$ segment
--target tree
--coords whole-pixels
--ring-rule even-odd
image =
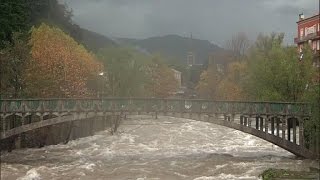
[[[56,0],[18,0],[1,0],[0,3],[0,48],[3,48],[6,41],[12,41],[12,33],[17,32],[25,33],[34,25],[38,25],[44,22],[57,26],[61,29],[70,34],[74,38],[79,41],[81,41],[81,34],[80,29],[78,25],[72,23],[71,16],[72,18],[72,12],[65,4],[61,4]]]
[[[244,90],[243,92],[242,84],[244,83],[247,73],[247,67],[246,62],[235,62],[228,64],[228,66],[225,75],[221,81],[219,82],[217,92],[218,97],[224,100],[241,100],[245,99],[246,96]]]
[[[100,71],[100,64],[96,61],[95,56],[87,51],[84,47],[80,45],[69,36],[59,29],[54,27],[51,27],[45,24],[41,24],[38,28],[32,28],[30,41],[32,58],[27,65],[25,72],[26,89],[30,96],[37,97],[75,97],[92,96],[94,92],[90,92],[87,86],[87,81],[90,76],[97,76]]]
[[[30,58],[30,48],[27,43],[27,39],[25,34],[17,33],[13,33],[13,42],[6,42],[4,47],[0,52],[0,76],[1,74],[0,83],[0,93],[2,97],[11,97],[15,98],[22,97],[23,95],[24,82],[23,81],[23,75],[22,73],[25,66],[28,62]]]
[[[145,94],[144,86],[148,80],[146,73],[146,69],[148,62],[147,58],[143,55],[131,49],[127,48],[109,47],[111,48],[106,48],[99,51],[98,56],[100,60],[101,60],[105,67],[106,74],[107,80],[109,83],[109,87],[107,87],[107,94],[112,96],[125,97],[140,96],[144,96]]]
[[[151,61],[153,63],[148,66],[148,73],[150,77],[151,75],[151,80],[146,86],[149,91],[153,97],[159,97],[163,98],[168,97],[174,93],[177,90],[178,84],[177,80],[175,79],[173,70],[167,66],[164,62],[163,58],[159,55],[153,55]]]
[[[227,41],[226,46],[226,48],[232,52],[235,60],[241,60],[243,57],[247,52],[250,46],[250,43],[248,38],[244,32],[239,32],[238,34],[234,35],[231,39]]]
[[[0,48],[4,46],[6,41],[11,41],[13,32],[21,32],[26,31],[29,27],[28,23],[26,23],[28,20],[28,12],[26,11],[27,7],[27,3],[25,1],[17,0],[2,0],[0,3],[0,10],[1,8],[0,15]]]
[[[200,80],[196,88],[197,91],[200,96],[200,97],[207,98],[216,99],[219,97],[217,96],[218,90],[218,85],[221,79],[221,74],[218,72],[215,64],[209,64],[208,69],[202,72],[200,76]]]
[[[307,47],[304,51],[304,58],[300,62],[296,47],[282,47],[283,34],[274,34],[274,33],[269,36],[262,36],[258,37],[255,48],[253,49],[248,62],[248,82],[245,86],[246,90],[253,100],[259,100],[291,101],[300,101],[307,89],[308,84],[312,84],[312,77],[315,69],[312,65],[312,53]]]

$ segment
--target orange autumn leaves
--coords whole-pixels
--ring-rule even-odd
[[[28,64],[25,73],[25,77],[27,92],[29,92],[31,97],[84,97],[94,95],[87,87],[88,77],[97,76],[102,67],[95,58],[95,56],[89,52],[82,46],[61,30],[57,28],[43,24],[36,28],[32,28],[30,41],[31,49],[31,54],[32,58]]]
[[[209,98],[217,100],[241,100],[245,99],[245,94],[243,89],[241,85],[243,83],[242,81],[246,75],[247,67],[246,63],[242,62],[233,62],[228,65],[225,73],[219,73],[214,65],[209,65],[208,69],[201,74],[200,80],[196,88],[197,91],[201,97],[205,98]]]

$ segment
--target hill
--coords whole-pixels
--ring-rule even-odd
[[[117,46],[117,43],[111,39],[103,35],[99,34],[95,32],[90,31],[86,29],[80,28],[80,37],[81,35],[80,41],[78,38],[79,43],[81,43],[88,49],[94,52],[95,52],[102,48],[113,46]]]
[[[186,64],[186,60],[187,52],[192,49],[195,55],[196,64],[207,64],[209,54],[222,50],[218,45],[213,44],[206,40],[192,39],[186,37],[182,37],[177,35],[167,35],[165,36],[157,37],[153,37],[141,40],[137,39],[122,38],[118,38],[119,42],[123,44],[127,44],[131,45],[136,46],[147,51],[151,53],[160,53],[166,56],[171,57],[175,59],[182,64]]]

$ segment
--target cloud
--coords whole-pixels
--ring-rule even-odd
[[[292,43],[296,32],[296,22],[299,13],[304,12],[307,16],[317,13],[318,0],[226,0],[222,1],[218,0],[89,0],[64,0],[73,9],[74,15],[74,21],[83,27],[105,35],[119,37],[142,38],[170,34],[176,34],[186,36],[192,32],[195,37],[212,41],[222,45],[234,34],[240,31],[246,32],[251,39],[255,39],[259,32],[269,33],[274,31],[279,32],[284,32],[287,34],[286,39],[287,43]]]

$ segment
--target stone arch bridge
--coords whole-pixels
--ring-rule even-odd
[[[43,127],[71,121],[79,120],[97,116],[142,114],[159,115],[178,117],[213,123],[238,130],[258,137],[276,145],[298,156],[308,158],[317,158],[318,154],[308,149],[305,144],[304,135],[304,123],[309,119],[311,111],[310,105],[305,103],[264,102],[223,101],[218,101],[191,99],[167,99],[145,98],[102,98],[98,99],[4,99],[0,100],[0,114],[1,118],[0,125],[0,140],[16,136],[22,133]],[[37,116],[39,120],[31,122],[27,120],[31,116]]]

